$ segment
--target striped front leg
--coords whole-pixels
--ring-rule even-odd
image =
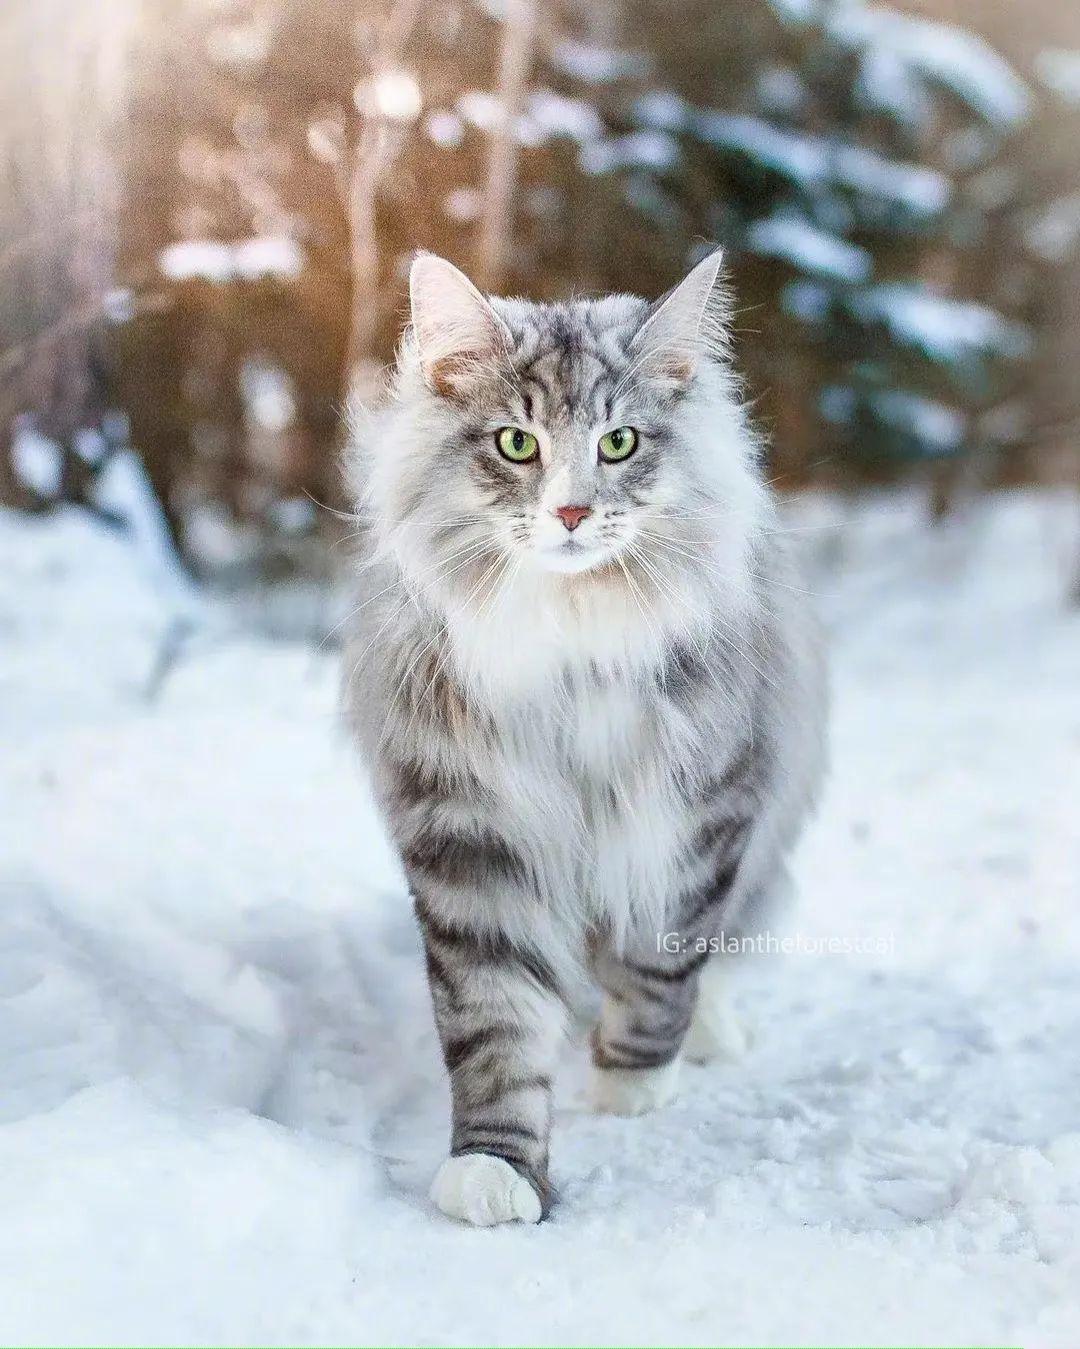
[[[702,972],[710,956],[709,942],[717,931],[724,908],[736,884],[751,828],[754,799],[736,792],[733,784],[745,770],[741,758],[713,784],[697,805],[692,863],[667,908],[672,931],[637,940],[625,953],[616,953],[600,938],[593,949],[594,970],[605,995],[600,1021],[593,1033],[592,1097],[596,1109],[618,1114],[637,1115],[667,1103],[675,1093],[680,1052],[695,1014]],[[692,1046],[694,1058],[708,1057],[709,1047],[698,1033]]]
[[[414,899],[423,934],[434,1011],[452,1092],[452,1150],[433,1181],[432,1198],[447,1215],[482,1226],[513,1220],[535,1222],[547,1214],[553,1198],[548,1173],[552,1081],[565,1028],[565,1011],[553,969],[538,951],[517,945],[497,929],[482,929],[448,919],[419,894]]]
[[[654,949],[634,951],[621,958],[603,949],[594,955],[594,969],[605,996],[600,1019],[593,1031],[591,1097],[596,1110],[625,1115],[637,1115],[666,1104],[674,1095],[677,1082],[679,1052],[693,1016],[699,973],[707,957],[694,951],[671,953]]]

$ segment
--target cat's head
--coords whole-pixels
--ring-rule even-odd
[[[719,251],[700,261],[681,283],[655,303],[624,295],[547,304],[484,296],[451,264],[431,254],[418,255],[411,272],[412,325],[402,345],[391,415],[374,429],[367,497],[409,572],[441,558],[468,574],[477,557],[503,558],[517,577],[610,577],[629,571],[648,590],[653,577],[691,569],[698,549],[710,566],[742,571],[742,555],[763,501],[755,445],[745,423],[725,351],[725,303],[718,285]]]

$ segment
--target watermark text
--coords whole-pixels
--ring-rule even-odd
[[[778,934],[768,931],[751,934],[729,934],[722,931],[710,936],[690,937],[676,931],[656,934],[656,949],[658,954],[687,954],[851,956],[892,956],[895,952],[895,933],[825,935],[800,932]]]

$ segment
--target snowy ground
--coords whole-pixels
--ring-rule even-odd
[[[569,1054],[553,1152],[562,1205],[538,1229],[464,1230],[433,1213],[425,1188],[445,1146],[446,1100],[407,903],[336,719],[334,656],[229,631],[220,611],[154,697],[148,694],[170,603],[123,543],[74,518],[43,526],[0,515],[0,1342],[15,1343],[982,1343],[1072,1347],[1080,1338],[1080,620],[1061,609],[1066,503],[1018,498],[930,537],[901,502],[860,511],[836,568],[817,581],[836,641],[835,773],[825,807],[799,858],[801,903],[787,931],[874,949],[754,958],[743,971],[742,1004],[760,1028],[754,1053],[739,1064],[688,1071],[680,1103],[644,1121],[592,1117],[581,1108],[582,1053]]]

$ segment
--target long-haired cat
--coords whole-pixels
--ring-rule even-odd
[[[411,888],[452,1097],[452,1139],[431,1194],[445,1214],[477,1224],[540,1220],[553,1202],[548,1170],[552,1083],[565,1031],[567,998],[587,970],[605,995],[592,1038],[592,1097],[598,1109],[636,1115],[671,1099],[681,1056],[705,1059],[728,1037],[715,935],[747,923],[785,882],[785,858],[817,789],[823,766],[824,698],[818,636],[790,563],[730,364],[715,252],[656,304],[623,295],[547,304],[484,296],[454,266],[432,255],[419,255],[411,272],[411,320],[385,407],[359,417],[348,466],[363,537],[360,597],[347,655],[347,696],[353,726]]]

